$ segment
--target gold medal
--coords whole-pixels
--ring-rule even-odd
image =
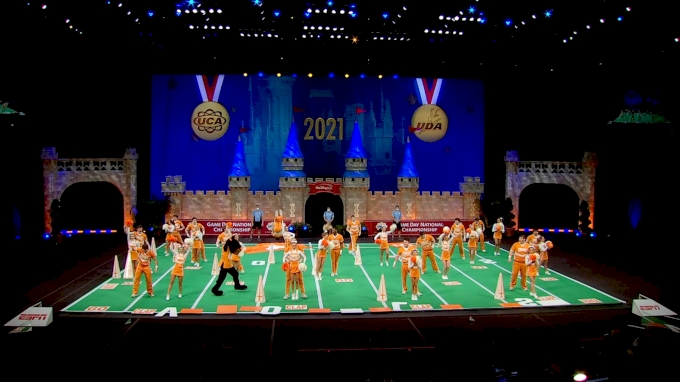
[[[426,104],[421,106],[413,113],[411,123],[413,133],[422,141],[430,143],[435,142],[443,138],[448,130],[449,122],[448,116],[443,109],[436,105],[432,104]]]
[[[228,129],[230,121],[230,116],[226,109],[219,103],[211,101],[200,103],[193,111],[191,119],[193,132],[198,138],[209,141],[213,141],[222,137]]]

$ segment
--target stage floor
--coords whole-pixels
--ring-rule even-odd
[[[550,275],[544,275],[542,268],[537,279],[537,300],[518,286],[513,292],[508,288],[512,265],[507,260],[508,251],[502,250],[501,256],[493,256],[492,245],[487,243],[487,252],[478,255],[474,265],[470,265],[468,252],[464,261],[454,253],[448,280],[443,280],[440,274],[433,272],[428,262],[426,272],[421,278],[420,290],[423,295],[416,301],[411,300],[410,293],[402,295],[400,268],[379,266],[379,247],[374,243],[359,244],[362,257],[362,265],[354,265],[354,257],[345,249],[340,259],[339,276],[330,277],[330,257],[326,263],[322,280],[316,280],[311,274],[311,267],[305,272],[304,279],[308,299],[284,300],[285,288],[285,274],[281,269],[283,244],[274,244],[276,264],[268,264],[268,248],[272,243],[248,245],[248,252],[243,259],[245,273],[241,274],[241,281],[250,287],[245,291],[234,291],[230,276],[222,290],[226,293],[218,298],[209,292],[217,278],[211,275],[213,258],[218,249],[208,243],[206,250],[208,261],[196,269],[187,265],[185,272],[183,298],[177,298],[178,286],[176,280],[169,302],[165,298],[173,264],[171,256],[164,256],[164,245],[159,246],[159,272],[153,275],[155,298],[146,294],[144,280],[140,286],[140,296],[132,298],[132,280],[110,278],[60,311],[67,314],[98,314],[153,315],[176,310],[178,314],[188,316],[233,314],[249,316],[262,314],[309,315],[327,314],[340,315],[390,315],[394,312],[484,310],[501,312],[510,309],[567,306],[573,308],[581,306],[623,306],[625,302],[582,282],[552,270]],[[266,303],[255,303],[258,279],[262,274]],[[505,300],[493,299],[500,274],[504,277]],[[376,301],[382,274],[386,280],[387,302]],[[311,247],[307,246],[308,265],[312,264]],[[123,269],[125,259],[121,257],[120,262]],[[396,244],[390,248],[396,254]]]

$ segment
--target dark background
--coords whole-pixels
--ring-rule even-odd
[[[36,8],[13,2],[2,16],[4,46],[0,84],[0,98],[27,116],[0,115],[5,149],[5,199],[3,219],[15,227],[19,216],[21,238],[32,239],[43,235],[42,182],[40,154],[42,147],[56,147],[60,157],[121,157],[126,147],[135,147],[139,154],[139,196],[148,195],[151,75],[155,73],[268,72],[362,73],[475,78],[485,81],[486,106],[485,199],[500,200],[504,197],[505,150],[517,150],[521,160],[579,161],[585,151],[595,151],[598,156],[595,229],[599,238],[609,237],[619,243],[665,241],[667,234],[674,235],[673,223],[678,211],[674,190],[677,137],[673,125],[627,125],[609,124],[626,106],[626,96],[631,92],[659,101],[638,106],[662,113],[670,121],[677,122],[679,100],[677,68],[680,44],[673,42],[672,17],[666,9],[632,1],[635,11],[624,15],[628,19],[585,37],[577,43],[558,44],[553,32],[541,26],[514,34],[486,35],[454,43],[419,38],[396,49],[371,43],[365,37],[372,27],[369,22],[353,25],[361,39],[358,44],[333,45],[329,43],[292,41],[253,43],[245,40],[188,38],[184,29],[154,29],[153,37],[148,30],[135,29],[102,5],[66,5],[62,15],[46,17]],[[602,4],[571,2],[553,27],[562,31],[569,25],[596,18]],[[550,190],[535,193],[540,210],[548,213],[565,199]],[[631,200],[640,199],[643,213],[637,230],[632,227],[628,218]],[[85,33],[79,36],[63,26],[66,13],[78,20]],[[104,197],[88,201],[88,208],[105,214],[107,201]],[[310,54],[324,48],[334,52],[333,59],[309,60]],[[412,29],[422,30],[426,22],[415,16]],[[488,2],[512,15],[514,6]],[[415,13],[432,14],[432,6],[423,5]],[[428,48],[428,60],[412,53]],[[10,240],[17,235],[12,229],[4,232]],[[255,22],[253,16],[243,17],[241,23]],[[155,2],[139,2],[150,9]],[[627,259],[628,251],[619,255]]]

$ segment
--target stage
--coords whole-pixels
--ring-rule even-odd
[[[421,295],[416,302],[410,299],[410,293],[402,294],[400,267],[380,266],[378,245],[371,243],[360,243],[361,265],[355,265],[355,258],[345,249],[340,259],[339,276],[330,277],[330,261],[326,264],[322,280],[317,280],[311,275],[312,251],[310,245],[305,245],[309,268],[304,275],[307,299],[284,300],[285,273],[281,270],[283,243],[264,243],[247,245],[248,251],[242,261],[245,271],[240,275],[242,283],[250,287],[245,291],[235,291],[230,278],[222,288],[226,293],[222,296],[214,296],[210,291],[217,277],[211,275],[213,259],[218,250],[214,245],[206,244],[207,262],[202,262],[200,267],[185,266],[183,298],[178,298],[177,281],[168,302],[165,297],[173,265],[171,256],[165,256],[165,245],[158,246],[159,271],[153,275],[155,297],[147,296],[142,280],[139,297],[131,298],[132,280],[108,278],[61,310],[62,314],[75,315],[105,315],[112,318],[122,314],[128,317],[147,316],[169,318],[205,316],[215,319],[252,318],[259,316],[294,315],[316,318],[320,315],[331,315],[337,318],[359,315],[371,317],[403,313],[416,315],[431,312],[471,314],[467,310],[495,314],[510,309],[554,308],[563,307],[569,308],[623,306],[625,302],[578,280],[554,271],[548,276],[541,270],[536,287],[538,298],[534,298],[520,288],[519,283],[513,292],[508,289],[512,265],[507,260],[507,251],[503,250],[501,256],[493,256],[491,244],[486,243],[490,251],[478,255],[474,265],[470,264],[466,248],[466,260],[461,259],[457,252],[453,254],[449,280],[432,271],[430,262],[420,280]],[[256,303],[256,292],[259,276],[263,278],[265,303]],[[381,276],[385,278],[387,301],[377,301]],[[505,298],[494,299],[500,274],[504,280]],[[268,263],[270,245],[274,250],[275,264]],[[393,243],[390,249],[392,257],[396,252],[398,243]],[[119,256],[120,266],[124,269],[124,256]],[[113,258],[109,267],[113,270]]]

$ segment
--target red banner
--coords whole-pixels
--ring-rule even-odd
[[[200,220],[199,218],[198,223],[202,224],[205,229],[205,235],[215,236],[221,234],[229,221],[232,224],[231,232],[237,234],[249,234],[252,226],[252,220]],[[266,227],[270,222],[273,223],[273,221],[265,220],[262,226],[262,234],[271,235],[271,231]],[[186,227],[192,221],[186,220],[183,222]],[[290,220],[284,221],[287,227],[291,224]]]
[[[320,193],[331,193],[335,195],[341,195],[341,191],[342,183],[328,182],[315,182],[308,184],[309,188],[309,194],[314,195]]]
[[[418,220],[414,221],[402,221],[401,224],[402,231],[400,232],[404,235],[419,235],[421,231],[431,235],[439,235],[443,233],[443,227],[446,226],[451,227],[455,221],[452,220]],[[363,221],[367,228],[369,235],[375,235],[377,232],[376,226],[380,221]],[[468,227],[472,220],[463,220],[464,227]],[[392,220],[383,220],[382,222],[388,224],[388,229],[391,224],[393,224]]]

